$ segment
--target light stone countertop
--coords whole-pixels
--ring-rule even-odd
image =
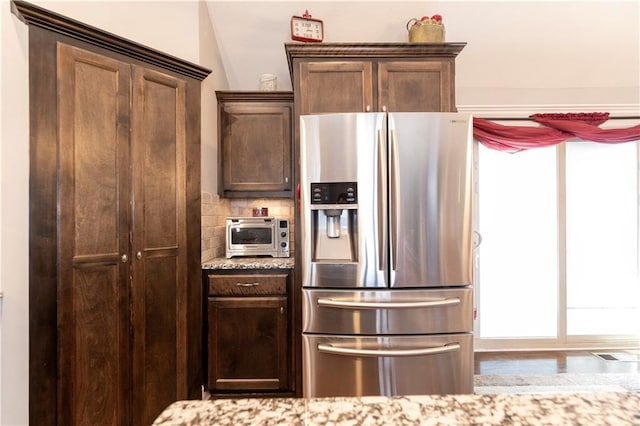
[[[387,397],[236,399],[178,401],[168,406],[152,425],[355,425],[555,425],[640,425],[640,393],[577,393],[573,394],[523,394],[463,395]]]
[[[229,270],[236,269],[240,270],[245,269],[294,269],[294,257],[284,258],[262,257],[235,257],[230,259],[224,258],[215,258],[202,263],[202,269],[223,270]]]

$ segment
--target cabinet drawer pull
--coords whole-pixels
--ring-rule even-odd
[[[253,283],[236,283],[236,286],[243,287],[254,287],[259,286],[259,283],[255,282]]]

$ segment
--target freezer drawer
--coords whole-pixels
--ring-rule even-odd
[[[311,335],[303,334],[303,393],[305,397],[366,396],[389,396],[404,395],[473,393],[473,354],[471,333],[423,336],[388,336],[366,337],[335,335]]]
[[[472,306],[473,289],[469,287],[452,289],[396,290],[333,290],[303,289],[303,332],[335,334],[428,334],[469,332],[473,331]]]

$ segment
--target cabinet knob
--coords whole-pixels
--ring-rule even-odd
[[[126,263],[128,260],[128,256],[127,254],[123,254],[122,253],[121,258],[122,263]]]
[[[142,253],[141,251],[137,251],[136,256],[137,259],[141,259],[142,257]]]
[[[382,110],[384,112],[388,111],[387,110],[387,109],[386,105],[383,105]]]
[[[370,112],[371,111],[371,107],[370,105],[366,105],[365,110],[366,112]]]
[[[284,308],[282,307],[280,307],[280,314],[284,314]]]
[[[288,183],[289,182],[289,178],[287,177],[284,178],[285,183]]]

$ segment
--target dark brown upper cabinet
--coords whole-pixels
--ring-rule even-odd
[[[295,96],[295,115],[326,113],[387,111],[392,112],[420,112],[455,111],[455,58],[466,43],[425,43],[419,44],[397,43],[325,43],[317,45],[296,43],[287,43],[285,47],[289,63]]]
[[[238,198],[288,198],[292,197],[292,136],[293,96],[292,92],[249,92],[217,91],[218,109],[219,173],[219,193],[221,197]]]

